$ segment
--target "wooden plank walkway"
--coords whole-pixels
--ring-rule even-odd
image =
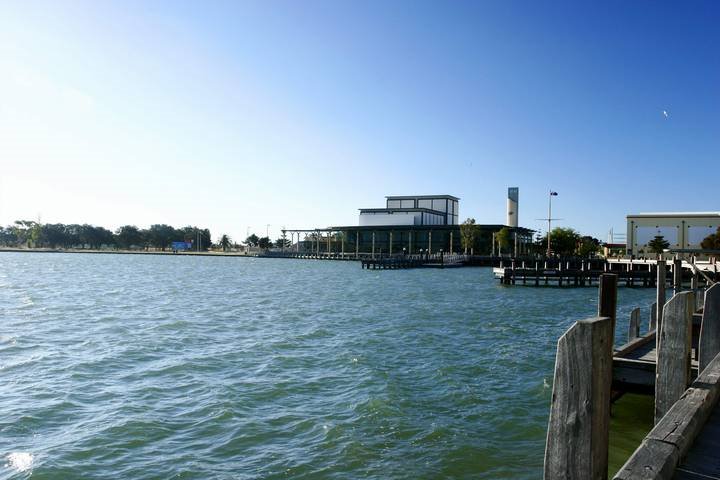
[[[644,335],[630,340],[615,351],[613,358],[613,389],[616,393],[615,398],[623,393],[633,393],[654,395],[657,354],[656,347],[656,336],[655,331],[651,330]],[[693,351],[691,366],[691,379],[695,379],[698,374],[697,346],[699,341],[699,335],[702,316],[696,313],[693,317],[693,337],[692,341]]]
[[[720,409],[716,406],[699,435],[696,439],[685,460],[677,467],[674,479],[679,480],[705,480],[709,479],[720,480]]]

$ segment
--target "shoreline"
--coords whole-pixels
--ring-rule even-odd
[[[10,248],[0,247],[0,253],[48,253],[99,254],[136,255],[185,256],[227,257],[257,258],[259,254],[255,253],[248,254],[236,252],[213,252],[209,251],[203,252],[183,252],[161,251],[113,250],[79,249],[61,249],[39,248]]]

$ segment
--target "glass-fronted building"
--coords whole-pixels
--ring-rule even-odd
[[[419,196],[386,196],[386,208],[380,208],[360,209],[359,226],[416,225],[457,225],[459,216],[459,198],[449,195],[423,195]]]
[[[442,251],[448,253],[464,253],[459,214],[459,198],[449,195],[422,195],[418,196],[386,196],[386,208],[360,209],[358,226],[337,226],[320,229],[300,230],[283,230],[291,235],[290,240],[295,251],[311,253],[319,255],[328,254],[348,255],[357,257],[396,254],[438,253]],[[498,252],[493,235],[507,226],[498,224],[484,225],[475,224],[474,240],[467,251],[476,255],[488,255]],[[511,228],[512,245],[507,253],[514,252],[519,255],[530,252],[534,230],[519,227]]]
[[[359,257],[365,257],[389,254],[397,254],[438,253],[442,250],[447,253],[466,253],[462,241],[460,225],[378,225],[374,226],[337,226],[324,229],[306,230],[285,230],[290,234],[291,248],[295,251],[321,255],[331,253]],[[503,229],[506,225],[475,225],[475,234],[474,239],[467,252],[479,255],[489,255],[499,252],[498,246],[493,240],[493,235]],[[506,254],[515,252],[519,255],[529,253],[532,242],[533,231],[522,227],[510,228],[513,241],[510,248],[502,252]]]

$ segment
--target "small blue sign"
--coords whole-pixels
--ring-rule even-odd
[[[181,251],[190,250],[192,247],[192,242],[172,242],[172,250],[177,251]]]

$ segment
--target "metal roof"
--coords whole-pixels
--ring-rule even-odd
[[[460,198],[450,195],[412,195],[410,196],[385,196],[386,199],[394,200],[413,199],[445,199],[460,200]]]
[[[362,208],[358,210],[362,213],[365,212],[380,213],[384,212],[388,213],[399,212],[424,212],[431,213],[439,215],[446,215],[446,212],[430,209],[422,207],[413,207],[409,208]]]
[[[651,218],[670,217],[674,218],[691,217],[720,217],[720,212],[653,212],[651,213],[647,213],[631,214],[627,215],[627,218]]]

